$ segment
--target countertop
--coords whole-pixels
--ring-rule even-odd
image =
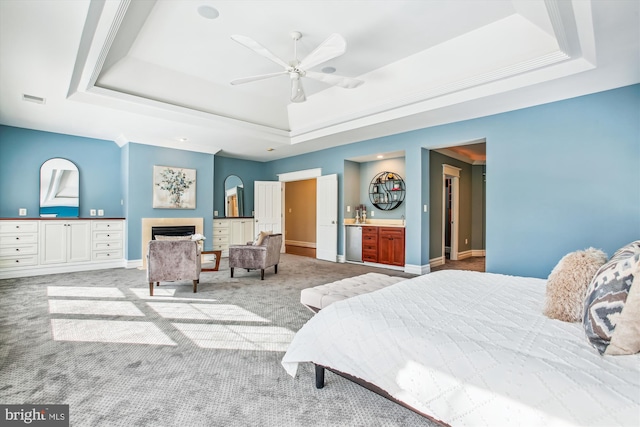
[[[350,218],[344,220],[344,226],[364,226],[371,227],[369,226],[378,227],[388,227],[405,228],[404,220],[400,219],[367,219],[365,223],[361,223],[357,224],[355,223],[355,219]]]

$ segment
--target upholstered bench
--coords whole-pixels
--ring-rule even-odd
[[[391,285],[407,279],[406,278],[394,276],[390,276],[378,273],[368,273],[366,274],[344,279],[334,282],[301,290],[300,302],[313,311],[317,312],[334,302],[381,289]]]

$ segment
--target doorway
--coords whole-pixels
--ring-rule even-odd
[[[286,182],[284,185],[284,204],[285,208],[284,223],[285,253],[315,258],[316,252],[316,178],[304,180]]]
[[[460,269],[484,271],[485,259],[485,201],[486,143],[481,140],[464,145],[431,150],[430,159],[429,189],[432,209],[429,222],[430,236],[429,250],[431,255],[429,262],[431,271],[446,269]]]

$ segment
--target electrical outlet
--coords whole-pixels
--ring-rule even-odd
[[[90,216],[96,216],[96,209],[90,209]]]
[[[216,210],[214,210],[214,217],[217,217],[218,215],[218,211]]]
[[[98,212],[98,216],[104,216],[104,211],[103,209],[99,209]]]
[[[348,213],[351,212],[351,206],[347,206],[347,211]]]
[[[465,239],[465,245],[468,244],[468,239]]]
[[[27,209],[25,208],[20,208],[19,211],[19,216],[26,216],[27,214]]]
[[[375,212],[373,211],[374,210],[370,211],[370,216],[373,217],[374,217]]]
[[[424,207],[424,211],[426,214],[427,210],[427,206],[425,203]]]

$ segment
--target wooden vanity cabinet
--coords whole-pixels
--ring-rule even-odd
[[[405,262],[405,232],[404,228],[396,227],[380,227],[378,239],[378,263],[400,266],[404,266]]]

